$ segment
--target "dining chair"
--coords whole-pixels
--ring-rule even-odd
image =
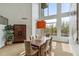
[[[24,41],[25,45],[25,55],[28,56],[33,56],[38,55],[38,49],[32,49],[31,42],[29,41]]]
[[[52,50],[52,37],[51,37],[49,45],[50,46],[49,53],[51,56]]]
[[[45,47],[46,44],[47,43],[43,44],[41,47],[41,51],[40,49],[41,56],[45,56],[45,51],[46,53],[45,49],[46,51],[46,45]]]
[[[41,56],[47,56],[48,54],[49,46],[50,40],[46,40],[46,41],[41,47]]]
[[[31,43],[33,39],[34,41],[36,39],[35,36],[31,35],[30,38]],[[34,46],[31,47],[34,49],[38,49],[38,47]]]
[[[35,39],[34,36],[31,35],[30,38],[30,40],[34,40]]]

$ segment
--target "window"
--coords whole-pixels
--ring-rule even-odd
[[[51,3],[47,4],[48,6],[49,7],[42,9],[42,11],[43,17],[47,16],[56,15],[57,11],[57,4],[55,3]]]
[[[70,12],[70,3],[62,3],[61,6],[61,11],[62,13],[69,12]]]
[[[67,36],[65,37],[69,36],[69,21],[70,17],[64,17],[62,18],[61,29],[61,36]]]
[[[55,3],[50,3],[49,6],[49,16],[52,15],[56,15],[57,11],[57,4]]]
[[[47,25],[45,32],[46,33],[51,33],[53,35],[62,36],[60,37],[66,36],[64,37],[69,37],[69,21],[71,20],[70,17],[76,15],[76,4],[74,3],[64,3],[60,4],[54,3],[50,3],[46,4],[48,5],[46,8],[42,9],[41,17],[42,15],[42,17],[40,18],[45,19],[46,23],[46,27]],[[57,23],[57,27],[56,25]],[[58,33],[57,34],[57,32],[58,32]]]
[[[48,8],[45,8],[44,11],[44,16],[48,16]]]
[[[75,11],[76,11],[76,4],[64,3],[62,3],[61,6],[61,13],[64,15],[64,17],[61,17],[61,36],[63,36],[68,37],[69,35],[69,22],[71,19],[70,17],[75,15],[76,14],[69,15],[69,12],[71,12],[71,13]],[[65,14],[62,13],[67,13]],[[67,16],[65,15],[67,14]],[[72,18],[74,18],[73,16]],[[73,21],[74,20],[72,20],[72,21]]]
[[[46,22],[46,26],[45,33],[48,34],[57,35],[57,31],[56,24],[56,19],[48,19],[50,20],[45,20]]]

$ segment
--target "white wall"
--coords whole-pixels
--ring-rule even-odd
[[[31,35],[32,31],[32,26],[31,21],[32,23],[31,19],[32,21],[32,4],[30,3],[0,3],[0,15],[4,16],[4,17],[8,18],[9,22],[9,24],[13,24],[11,25],[16,24],[26,24],[27,25],[27,29],[25,30],[27,30],[27,34],[28,36]],[[27,18],[27,20],[22,20],[22,18]]]
[[[37,30],[36,27],[36,21],[39,20],[39,4],[38,3],[34,3],[33,5],[32,3],[32,35],[35,35]]]

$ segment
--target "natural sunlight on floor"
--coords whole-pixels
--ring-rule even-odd
[[[72,51],[68,44],[61,43],[62,45],[62,47],[63,51],[72,53]]]
[[[71,48],[70,48],[68,43],[58,42],[53,41],[52,44],[52,56],[72,56],[73,55],[72,52]]]

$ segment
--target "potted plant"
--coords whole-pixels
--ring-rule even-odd
[[[46,3],[41,3],[41,17],[44,17],[44,9],[48,7],[48,4]]]
[[[6,43],[8,44],[12,44],[13,40],[13,33],[12,26],[10,25],[6,25],[8,26],[5,26],[6,38]]]
[[[48,4],[46,3],[41,3],[41,8],[44,9],[48,7]]]

